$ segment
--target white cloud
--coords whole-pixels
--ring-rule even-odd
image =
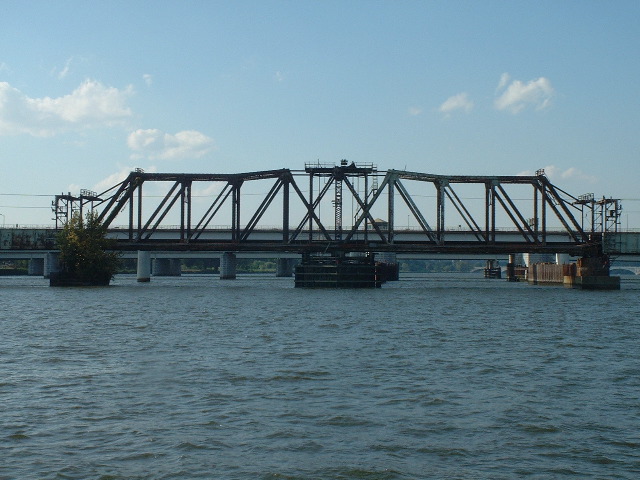
[[[509,82],[511,78],[509,74],[504,72],[501,76],[499,83],[496,89],[496,93],[504,88]]]
[[[495,100],[494,105],[496,109],[509,111],[515,114],[530,106],[534,107],[537,111],[548,107],[555,92],[550,82],[547,78],[543,77],[525,83],[518,80],[514,80],[509,84],[510,79],[509,75],[505,73],[501,77],[496,93],[502,92],[499,97]]]
[[[564,170],[554,165],[548,165],[543,168],[545,176],[551,181],[568,180],[576,180],[581,182],[585,182],[593,184],[598,182],[598,178],[587,174],[575,167],[570,167]],[[531,176],[535,174],[533,171],[524,171],[516,174],[522,176]]]
[[[462,110],[466,112],[470,112],[474,105],[472,101],[468,98],[467,92],[463,92],[448,98],[445,102],[441,104],[438,110],[442,113],[449,115],[456,110]]]
[[[163,132],[157,129],[138,129],[130,134],[127,140],[128,147],[134,152],[131,156],[132,159],[169,160],[188,158],[199,158],[211,151],[214,147],[214,140],[200,132],[191,130],[178,132],[174,135]]]
[[[94,80],[86,80],[69,95],[55,98],[48,97],[34,98],[29,97],[6,82],[0,82],[0,135],[28,134],[39,137],[51,136],[66,131],[91,127],[112,126],[131,116],[132,112],[126,104],[126,99],[134,93],[131,86],[121,89],[106,86]]]
[[[284,73],[280,71],[276,71],[274,75],[274,80],[278,82],[282,82],[284,81],[286,77]]]
[[[64,67],[60,71],[56,73],[57,69],[55,67],[52,72],[52,73],[56,75],[58,79],[62,80],[62,79],[66,78],[69,73],[72,60],[72,58],[69,58],[65,63]]]
[[[415,106],[413,106],[408,108],[408,114],[412,116],[417,116],[421,114],[423,110],[422,109],[422,108]]]
[[[138,167],[125,166],[120,168],[120,170],[108,176],[101,180],[92,187],[92,190],[96,191],[99,194],[117,185],[126,179],[133,170]],[[144,171],[148,173],[155,173],[157,170],[155,166],[149,166],[144,168]],[[71,192],[76,191],[74,190],[70,190]]]
[[[143,76],[142,77],[145,82],[147,86],[151,86],[153,82],[153,78],[152,75],[148,74],[143,74]]]

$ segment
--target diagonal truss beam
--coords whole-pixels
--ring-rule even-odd
[[[232,185],[228,182],[219,193],[215,200],[209,207],[197,224],[193,231],[191,238],[191,240],[197,240],[209,225],[215,216],[224,204],[231,194]]]
[[[375,221],[369,212],[369,208],[362,200],[350,181],[345,177],[343,181],[347,186],[356,201],[361,209],[364,216],[369,220],[380,237],[380,239],[384,241],[386,240],[380,228]],[[347,240],[348,239],[352,238],[355,232],[356,226],[354,226],[347,236]]]
[[[445,193],[460,215],[465,223],[479,242],[486,242],[484,234],[479,226],[464,204],[450,185],[445,188]]]
[[[498,200],[513,223],[528,244],[529,243],[536,242],[537,240],[533,231],[529,226],[524,218],[518,209],[502,186],[499,184],[495,186],[500,192],[500,194],[494,192],[494,197]]]
[[[437,243],[437,239],[433,230],[428,223],[420,211],[410,195],[400,180],[400,179],[395,180],[395,184],[401,196],[409,208],[414,217],[418,222],[420,226],[427,235],[432,242]]]
[[[306,209],[305,220],[302,221],[294,232],[291,237],[290,242],[294,241],[302,230],[307,220],[312,219],[321,231],[327,241],[332,241],[331,237],[318,216],[315,211],[316,208],[320,202],[321,196],[313,202],[313,206],[309,203],[292,177],[290,184],[294,189]],[[322,197],[325,194],[329,187],[327,184],[323,190]]]
[[[373,171],[350,166],[324,169],[320,167],[303,172],[285,169],[239,174],[166,174],[131,172],[127,178],[99,195],[94,207],[99,207],[98,219],[107,227],[128,214],[128,237],[131,242],[153,242],[167,217],[180,217],[179,242],[207,243],[206,238],[221,238],[211,232],[211,226],[225,209],[231,209],[231,234],[218,241],[236,245],[259,242],[254,234],[277,198],[282,198],[282,227],[281,248],[297,248],[304,244],[313,249],[328,243],[334,249],[341,245],[378,246],[384,249],[393,249],[398,243],[402,245],[414,244],[424,249],[466,245],[474,245],[480,248],[495,248],[498,221],[507,223],[510,232],[518,234],[515,247],[523,249],[546,248],[548,237],[548,211],[555,214],[554,227],[559,221],[570,243],[578,245],[593,243],[573,214],[572,209],[580,210],[567,199],[570,195],[551,184],[544,175],[526,176],[447,176],[392,170],[386,171],[379,187],[377,183],[381,175],[375,170],[375,187],[369,192],[367,180]],[[331,234],[321,220],[331,218],[339,206],[335,204],[329,218],[324,210],[321,218],[320,207],[329,202],[329,192],[338,188],[337,182],[345,186],[356,210],[351,227],[345,226],[343,238]],[[205,214],[198,213],[197,222],[193,227],[192,182],[219,182],[224,185],[210,205],[200,204]],[[243,181],[274,180],[260,200],[256,209],[242,212],[249,220],[241,225],[241,206]],[[484,185],[484,225],[473,216],[481,215],[482,201],[467,205],[454,189],[453,183]],[[143,185],[147,182],[171,182],[168,191],[160,201],[153,200],[153,211],[143,219]],[[526,218],[527,210],[518,208],[508,187],[512,184],[533,186],[533,219]],[[423,210],[410,188],[410,182],[429,184],[436,190],[436,212]],[[394,226],[394,215],[399,208],[412,215],[420,227],[409,237]],[[467,230],[455,235],[446,229],[445,202],[453,205],[456,223],[464,223]],[[302,192],[295,177],[308,177],[310,184],[308,192]],[[314,175],[327,180],[314,197],[313,185]],[[385,226],[375,220],[373,212],[386,211],[388,216]],[[294,231],[289,230],[290,213],[295,210],[296,215]],[[364,193],[360,191],[360,183],[353,179],[363,177],[365,182]],[[303,231],[309,233],[308,241],[300,239]],[[401,198],[403,202],[394,206],[394,198]]]

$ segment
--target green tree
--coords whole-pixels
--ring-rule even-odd
[[[96,212],[88,212],[84,220],[80,215],[74,215],[65,225],[57,237],[57,244],[60,251],[60,263],[63,272],[80,281],[92,284],[107,284],[113,277],[119,265],[119,253],[113,250],[115,246],[115,240],[106,238],[107,228],[100,223]]]

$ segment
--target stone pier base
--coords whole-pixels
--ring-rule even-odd
[[[151,274],[151,255],[149,251],[138,251],[137,266],[137,282],[149,282]]]
[[[158,258],[154,259],[153,266],[153,276],[181,276],[181,259],[174,259]]]
[[[236,255],[230,252],[226,252],[222,254],[220,261],[220,279],[236,279],[236,272],[237,262]]]
[[[587,290],[620,290],[620,276],[577,276],[573,277],[569,276],[564,276],[564,285],[569,287]]]
[[[44,276],[44,272],[45,262],[44,258],[31,258],[28,263],[28,275],[33,276]]]
[[[276,266],[276,277],[289,277],[293,276],[294,266],[295,259],[283,258],[278,258]]]

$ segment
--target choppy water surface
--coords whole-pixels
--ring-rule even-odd
[[[640,463],[640,281],[626,276],[618,292],[586,292],[558,287],[532,286],[476,277],[430,275],[386,284],[382,289],[368,291],[294,290],[292,279],[247,276],[231,282],[207,276],[186,276],[137,284],[133,276],[118,277],[111,288],[54,289],[38,278],[0,278],[0,479],[164,479],[218,478],[239,479],[590,478],[639,478]]]

